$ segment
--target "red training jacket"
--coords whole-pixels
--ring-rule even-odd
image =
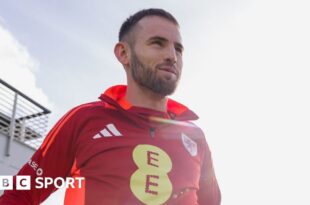
[[[50,194],[56,190],[55,186],[51,185],[46,188],[36,188],[35,177],[63,177],[84,177],[80,188],[77,179],[66,191],[64,205],[158,205],[162,204],[171,205],[220,205],[221,196],[212,165],[211,155],[203,133],[200,128],[188,121],[199,119],[193,112],[183,105],[169,98],[166,113],[144,108],[132,106],[125,100],[126,86],[119,85],[110,88],[100,96],[100,101],[81,105],[73,109],[63,116],[48,134],[42,145],[35,153],[29,162],[24,165],[17,175],[31,175],[31,190],[6,190],[0,200],[0,205],[36,205],[45,200]],[[58,202],[54,204],[62,204]]]

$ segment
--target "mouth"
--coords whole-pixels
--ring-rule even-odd
[[[160,69],[158,70],[160,70],[171,73],[177,75],[177,73],[176,69],[172,66],[162,66],[158,68]]]

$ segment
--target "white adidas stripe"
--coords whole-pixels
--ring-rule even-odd
[[[110,131],[116,136],[122,136],[122,134],[118,131],[114,125],[115,124],[109,124],[106,126],[109,130]]]
[[[99,133],[97,134],[93,137],[93,139],[97,139],[102,137]]]
[[[105,137],[112,137],[113,136],[108,130],[104,128],[104,129],[99,132]]]

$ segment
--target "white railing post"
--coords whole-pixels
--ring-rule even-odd
[[[21,123],[20,133],[19,137],[20,141],[24,142],[25,140],[25,136],[26,132],[25,134],[26,130],[26,119],[23,119]]]
[[[16,114],[17,102],[18,94],[16,93],[15,92],[14,101],[13,107],[11,120],[10,122],[9,133],[9,137],[7,145],[6,154],[6,156],[10,156],[10,152],[12,143],[14,137],[15,129],[15,118]]]

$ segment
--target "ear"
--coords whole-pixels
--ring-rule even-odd
[[[125,68],[128,67],[128,66],[130,62],[130,52],[129,45],[125,42],[119,42],[115,45],[114,49],[114,53],[116,57],[121,64],[123,64],[123,65]]]

